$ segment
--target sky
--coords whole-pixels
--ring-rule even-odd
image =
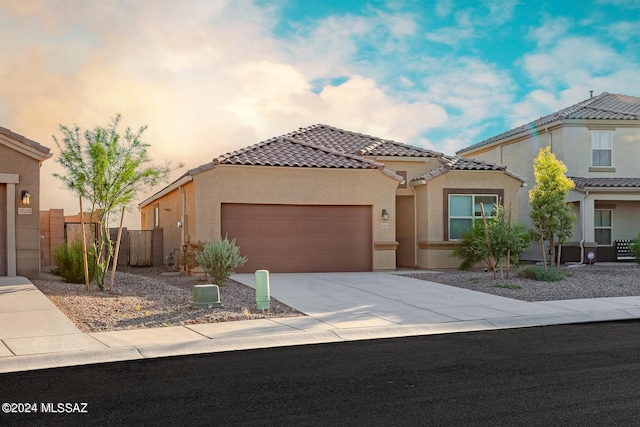
[[[452,154],[460,149],[588,98],[603,92],[640,96],[640,0],[479,0],[391,0],[385,1],[331,0],[0,0],[0,125],[52,149],[53,156],[41,168],[41,209],[64,208],[66,216],[78,213],[78,200],[51,174],[64,172],[56,161],[59,150],[52,136],[60,137],[59,124],[87,129],[107,125],[116,114],[122,114],[122,128],[148,126],[143,135],[155,164],[186,165],[172,173],[171,180],[217,156],[309,125],[320,123]],[[137,204],[167,184],[141,192],[124,221],[131,228],[140,228]]]

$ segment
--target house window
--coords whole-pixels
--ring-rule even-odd
[[[613,131],[594,130],[591,132],[592,140],[592,167],[612,167],[612,139]]]
[[[449,240],[461,240],[463,233],[472,227],[474,221],[482,218],[480,204],[484,205],[485,217],[489,218],[493,216],[495,212],[495,208],[498,201],[498,195],[457,194],[450,194],[448,202],[449,204]]]
[[[157,204],[153,206],[154,212],[154,228],[158,228],[159,226],[159,204]]]
[[[608,209],[594,209],[594,222],[595,240],[598,245],[611,245],[612,240],[612,210]]]

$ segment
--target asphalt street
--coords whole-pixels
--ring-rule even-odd
[[[384,425],[476,425],[480,426],[601,425],[637,425],[640,415],[640,321],[625,321],[475,332],[251,350],[0,374],[0,425]]]

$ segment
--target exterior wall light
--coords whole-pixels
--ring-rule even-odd
[[[386,209],[382,209],[382,219],[384,220],[388,220],[388,213]]]
[[[22,190],[21,193],[21,201],[23,205],[30,205],[30,197],[31,197],[28,191],[26,190]]]

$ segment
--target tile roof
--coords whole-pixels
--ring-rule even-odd
[[[8,129],[0,126],[0,134],[4,135],[10,138],[20,142],[37,150],[41,152],[46,155],[49,155],[50,149],[36,142],[16,133],[15,133]]]
[[[373,163],[365,157],[370,156],[411,157],[440,158],[442,154],[426,149],[336,128],[321,124],[317,124],[288,133],[218,157],[213,161],[222,164],[304,167],[337,168],[379,168],[380,163]]]
[[[599,178],[577,177],[571,177],[575,184],[577,189],[594,188],[607,188],[611,189],[620,188],[635,188],[640,189],[640,178]]]
[[[335,151],[349,154],[365,156],[439,157],[441,154],[430,150],[372,136],[340,129],[322,124],[317,124],[305,128],[301,128],[296,131],[290,133],[284,136],[297,141],[306,142],[319,146],[329,148]]]
[[[579,120],[640,120],[640,98],[632,96],[617,94],[612,94],[606,92],[556,112],[550,114],[528,123],[460,150],[456,154],[463,153],[484,146],[489,145],[493,143],[558,121],[578,119]]]
[[[451,170],[480,171],[501,171],[510,176],[523,182],[527,181],[522,177],[507,170],[506,166],[488,162],[472,159],[468,159],[455,156],[447,156],[445,155],[440,158],[440,161],[443,165],[437,168],[427,172],[411,180],[413,182],[427,181],[443,174]]]
[[[296,141],[288,137],[278,137],[214,158],[214,164],[252,165],[259,166],[277,166],[300,167],[331,168],[366,169],[382,169],[384,165],[367,159],[339,152],[320,146],[305,142]]]
[[[427,172],[420,177],[411,181],[418,183],[454,170],[500,171],[525,183],[523,178],[507,170],[505,166],[454,156],[449,156],[430,150],[372,136],[340,129],[322,124],[318,124],[304,128],[216,157],[213,161],[191,169],[171,184],[141,203],[139,207],[145,206],[158,198],[190,180],[192,176],[213,168],[218,164],[228,165],[267,166],[319,168],[364,169],[378,169],[383,173],[400,180],[400,176],[386,169],[384,164],[366,157],[407,157],[431,159],[438,159],[443,166]]]

